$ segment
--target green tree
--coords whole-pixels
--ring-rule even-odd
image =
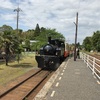
[[[2,46],[3,47],[5,48],[5,55],[6,53],[5,57],[6,61],[6,65],[8,65],[9,56],[12,51],[12,46],[10,45],[14,44],[12,42],[12,35],[10,33],[12,32],[8,31],[4,31],[3,37]]]
[[[80,44],[79,41],[76,45],[77,48],[80,48]]]
[[[92,49],[92,44],[91,37],[86,37],[83,41],[83,47],[84,47],[86,51],[91,51]]]
[[[56,38],[61,39],[65,39],[63,35],[60,33],[55,30],[57,29],[48,29],[50,28],[46,29],[42,27],[42,29],[40,35],[35,38],[37,40],[43,41],[47,42],[48,41],[48,37],[51,36],[53,40],[54,39]]]
[[[39,24],[37,24],[34,32],[34,37],[41,35],[40,34],[40,29]]]
[[[14,29],[12,27],[7,25],[2,25],[4,26],[0,27],[0,30],[3,31],[12,31]]]
[[[42,27],[41,30],[40,35],[36,37],[35,38],[36,41],[38,41],[38,45],[37,48],[39,51],[39,48],[48,42],[48,37],[52,37],[52,39],[56,39],[54,38],[59,39],[65,39],[63,35],[60,33],[55,30],[57,29],[47,29]]]
[[[25,41],[25,46],[28,52],[30,49],[30,41],[31,40],[27,39]]]
[[[100,52],[100,31],[96,31],[96,33],[95,31],[92,37],[92,44],[94,48],[94,50],[98,50],[96,51]]]
[[[9,55],[11,53],[12,47],[11,48],[12,40],[11,42],[12,35],[10,34],[13,29],[12,27],[7,25],[2,25],[4,26],[0,27],[1,33],[1,37],[0,35],[1,39],[0,44],[1,48],[4,48],[5,52],[5,55],[6,65],[8,65]]]
[[[6,65],[8,65],[9,57],[10,55],[16,53],[20,51],[20,47],[19,49],[21,43],[19,38],[21,37],[17,35],[15,30],[13,30],[10,26],[4,25],[1,27],[2,31],[0,35],[1,40],[0,41],[0,46],[2,49],[3,47],[5,51],[5,55]]]

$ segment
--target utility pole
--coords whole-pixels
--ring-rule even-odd
[[[19,7],[19,5],[17,9],[15,9],[13,10],[17,12],[17,33],[18,41],[19,39],[19,34],[18,33],[19,33],[18,29],[19,17],[19,12],[22,11]],[[19,58],[20,60],[19,53],[19,48],[18,51],[18,60],[17,58],[19,64]]]
[[[77,41],[77,37],[78,25],[78,11],[76,14],[76,24],[74,21],[74,23],[76,27],[75,37],[75,41],[74,54],[74,61],[76,61],[76,47]]]
[[[14,13],[16,10],[17,14],[17,36],[18,34],[18,30],[19,18],[19,12],[22,11],[19,7],[19,5],[17,9],[14,9]]]

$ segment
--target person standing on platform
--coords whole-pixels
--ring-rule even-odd
[[[80,57],[79,52],[80,52],[78,47],[77,52],[77,56],[78,60]]]

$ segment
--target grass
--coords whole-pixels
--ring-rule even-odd
[[[38,66],[37,65],[37,64],[35,60],[35,55],[32,53],[28,54],[28,52],[26,55],[25,53],[19,62],[19,65],[17,61],[13,61],[8,63],[10,65],[6,66],[4,61],[3,63],[2,61],[2,64],[0,61],[0,85],[4,85],[18,77],[22,75],[28,71]]]

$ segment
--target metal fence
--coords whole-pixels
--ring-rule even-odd
[[[88,66],[91,70],[94,76],[95,75],[100,81],[100,60],[96,58],[85,53],[81,52],[80,54],[80,58],[85,61],[83,62],[87,64],[87,68]]]

